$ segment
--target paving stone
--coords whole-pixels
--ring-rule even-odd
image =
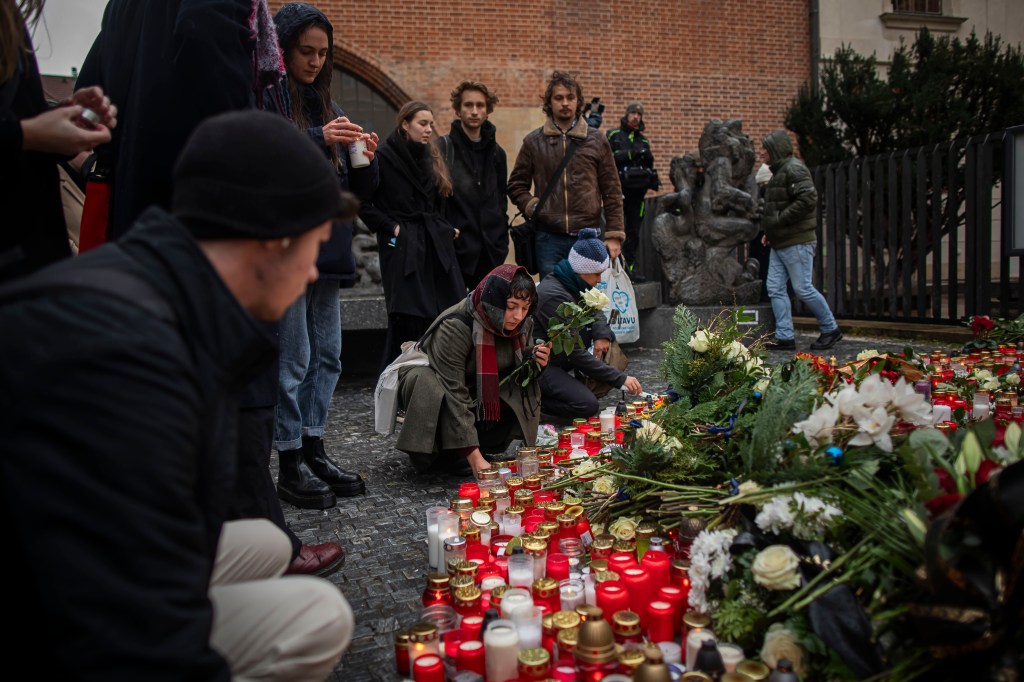
[[[340,542],[347,552],[346,564],[328,579],[339,587],[352,605],[357,623],[351,646],[329,679],[333,682],[373,682],[398,679],[393,660],[393,633],[416,622],[421,610],[420,597],[428,571],[423,513],[428,506],[447,503],[463,479],[451,476],[417,474],[404,454],[394,450],[395,436],[383,437],[373,431],[373,394],[375,378],[356,374],[353,378],[343,377],[334,395],[325,436],[327,450],[340,466],[361,472],[367,483],[366,495],[339,500],[338,506],[325,510],[301,510],[283,502],[286,519],[303,542],[310,544],[329,541]],[[848,360],[866,348],[899,352],[908,344],[927,350],[949,344],[917,340],[913,342],[891,338],[846,337],[824,355]],[[636,375],[647,391],[661,393],[666,387],[660,368],[661,348],[630,348],[628,373]],[[797,349],[806,351],[818,334],[797,334]],[[791,359],[794,352],[773,351],[768,355],[771,364]],[[603,406],[613,405],[619,397],[615,390],[601,401]]]

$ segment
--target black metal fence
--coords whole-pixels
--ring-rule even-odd
[[[971,314],[1015,317],[1021,313],[1024,294],[1020,257],[1009,255],[1009,240],[1003,240],[1002,226],[1010,222],[1001,199],[1005,131],[971,138],[816,167],[813,171],[819,195],[819,256],[815,263],[817,281],[837,318],[955,324]]]

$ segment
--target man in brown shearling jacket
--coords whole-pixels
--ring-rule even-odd
[[[567,73],[555,71],[547,85],[542,108],[549,118],[543,126],[531,132],[525,137],[507,185],[509,197],[536,228],[535,243],[539,275],[542,279],[551,273],[556,263],[567,257],[579,231],[588,227],[600,229],[603,211],[605,221],[604,238],[625,241],[621,186],[612,151],[606,137],[596,130],[590,128],[582,115],[583,97],[580,84]],[[577,145],[574,155],[559,177],[553,177],[570,145]],[[544,205],[536,210],[541,196],[551,182],[557,183]]]

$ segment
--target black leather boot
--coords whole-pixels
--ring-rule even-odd
[[[326,454],[322,438],[308,438],[304,437],[302,441],[302,451],[305,461],[318,478],[327,484],[336,495],[342,497],[350,497],[365,493],[365,483],[359,474],[341,469]]]
[[[277,485],[277,491],[280,498],[298,507],[308,509],[325,509],[336,505],[336,496],[329,485],[317,477],[304,460],[302,448],[279,452],[279,473]]]

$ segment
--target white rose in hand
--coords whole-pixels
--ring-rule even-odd
[[[708,332],[704,330],[697,330],[691,337],[688,344],[696,353],[704,353],[709,349],[710,343],[710,336]]]
[[[771,545],[760,552],[755,559],[751,569],[754,576],[754,581],[769,590],[791,590],[799,587],[801,580],[798,569],[799,561],[798,556],[786,545]]]
[[[591,288],[583,294],[583,302],[589,307],[596,310],[601,310],[611,303],[610,301],[604,293],[596,288]]]

